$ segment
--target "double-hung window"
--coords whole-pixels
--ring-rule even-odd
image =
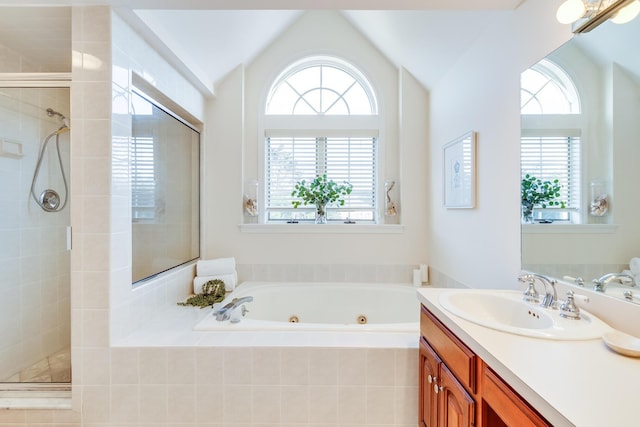
[[[581,184],[581,126],[580,105],[577,91],[571,79],[565,71],[551,61],[543,60],[524,72],[521,77],[521,104],[522,124],[521,147],[521,174],[523,178],[527,174],[543,181],[553,181],[557,179],[561,186],[560,199],[565,204],[565,208],[555,207],[534,210],[534,220],[544,220],[580,222]]]
[[[283,72],[276,80],[272,87],[267,100],[265,119],[265,208],[266,222],[311,221],[314,217],[314,206],[302,206],[294,210],[292,204],[293,199],[292,193],[296,183],[302,180],[309,182],[317,176],[326,174],[327,178],[339,184],[349,182],[353,187],[343,206],[329,206],[327,212],[328,220],[337,222],[348,221],[375,223],[377,218],[378,146],[378,119],[376,99],[373,90],[365,77],[353,66],[336,58],[312,57],[296,63]]]

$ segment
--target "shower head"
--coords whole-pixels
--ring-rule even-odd
[[[50,108],[47,108],[46,112],[49,117],[58,116],[59,120],[63,123],[62,124],[61,128],[56,132],[59,134],[69,130],[70,127],[68,118],[66,117],[62,114]]]
[[[66,125],[67,125],[67,118],[62,114],[50,108],[47,108],[46,112],[49,117],[58,116],[61,121]]]

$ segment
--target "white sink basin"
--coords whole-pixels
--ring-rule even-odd
[[[518,335],[557,340],[581,340],[598,339],[611,328],[595,316],[581,309],[581,320],[574,320],[560,317],[560,310],[544,308],[536,304],[528,303],[522,300],[522,292],[498,290],[473,290],[461,289],[447,291],[440,295],[439,303],[443,308],[457,316],[474,323],[493,329]]]

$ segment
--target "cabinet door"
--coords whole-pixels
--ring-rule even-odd
[[[438,388],[437,384],[438,368],[440,364],[440,360],[432,348],[425,342],[424,338],[421,338],[420,343],[419,372],[419,403],[418,414],[420,427],[437,427],[437,413],[438,407],[437,403],[438,393],[437,395]]]
[[[482,411],[483,425],[489,425],[515,427],[548,427],[552,426],[533,409],[494,372],[485,366],[483,370],[483,388],[482,401],[483,399]]]
[[[475,413],[475,402],[444,364],[440,364],[440,387],[439,392],[440,404],[438,412],[439,418],[439,427],[469,427],[474,425]]]

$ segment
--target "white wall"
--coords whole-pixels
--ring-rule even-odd
[[[395,67],[336,11],[315,11],[306,13],[245,69],[239,67],[217,84],[217,95],[208,112],[207,151],[205,159],[206,214],[203,221],[206,225],[204,257],[210,258],[235,255],[239,264],[306,264],[415,265],[426,261],[427,171],[427,143],[428,97],[426,92],[409,73]],[[402,192],[401,209],[403,232],[395,234],[352,234],[330,233],[297,234],[283,233],[248,233],[240,231],[239,226],[243,219],[242,208],[243,183],[255,177],[262,181],[261,152],[264,141],[259,114],[263,107],[269,87],[278,74],[293,61],[312,54],[327,54],[336,55],[354,63],[368,76],[378,94],[381,112],[384,116],[380,141],[384,155],[382,165],[382,182],[386,178],[397,178]],[[317,28],[332,28],[328,33]],[[409,269],[405,281],[411,281]]]
[[[570,29],[555,22],[556,0],[529,0],[512,13],[505,14],[504,23],[488,29],[431,92],[430,174],[429,239],[430,266],[467,286],[483,288],[516,286],[515,278],[520,268],[519,158],[520,154],[520,73],[571,37]],[[478,131],[477,174],[477,208],[468,210],[445,209],[442,205],[442,145],[469,130]]]

